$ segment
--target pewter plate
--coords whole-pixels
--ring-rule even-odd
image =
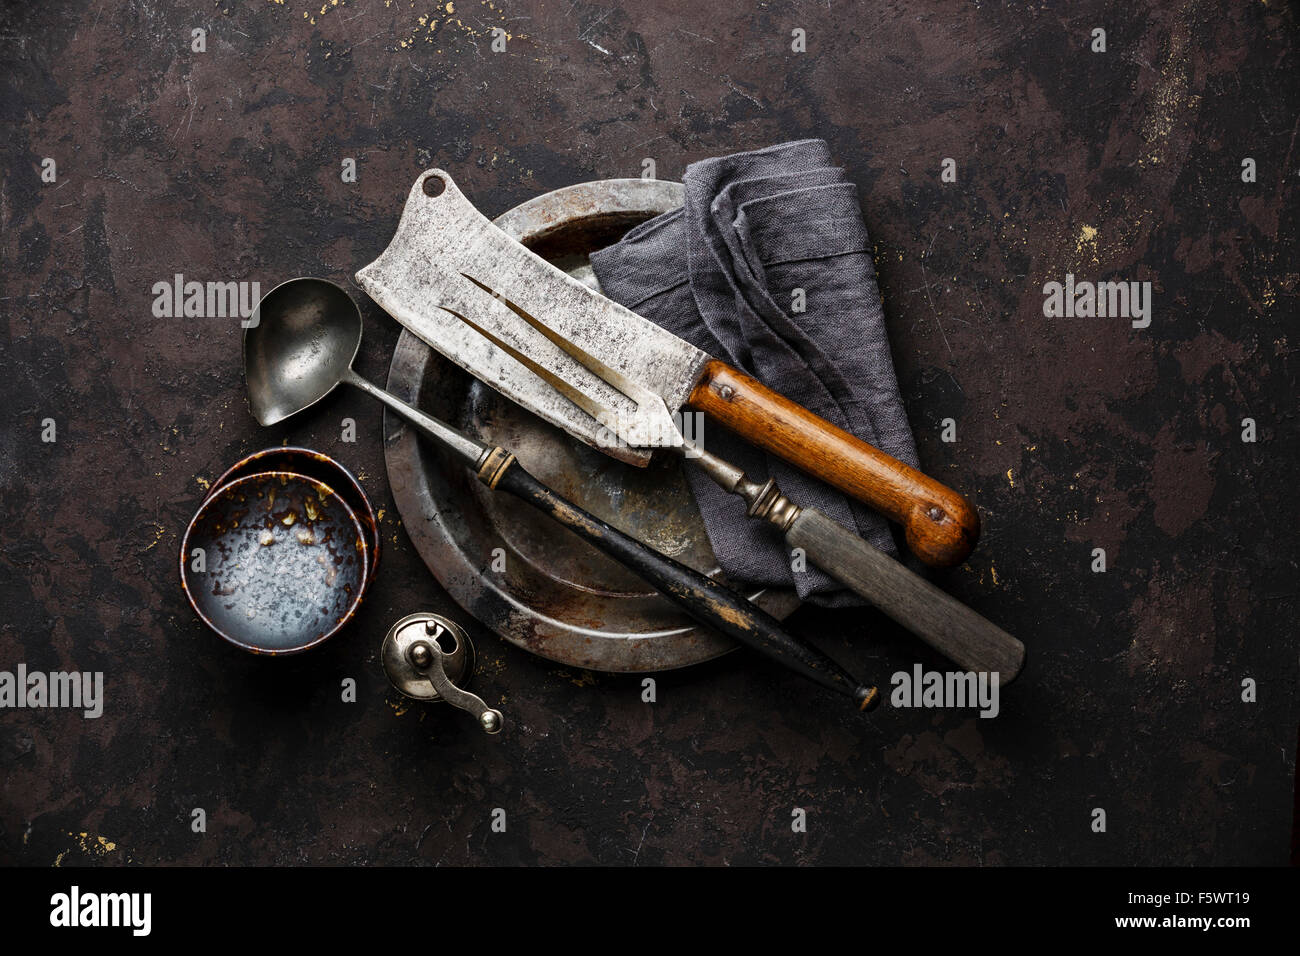
[[[556,662],[600,671],[625,673],[667,670],[706,661],[735,649],[733,641],[696,625],[665,598],[613,560],[513,496],[488,490],[463,466],[419,436],[397,416],[384,413],[386,467],[397,508],[413,544],[440,584],[475,618],[513,644]],[[657,455],[645,469],[615,461],[520,408],[404,331],[395,350],[387,383],[389,391],[479,439],[513,450],[526,469],[558,492],[613,525],[687,565],[716,576],[718,566],[678,459],[669,454]],[[584,183],[547,193],[510,210],[494,221],[500,228],[581,281],[596,287],[588,254],[611,243],[635,225],[682,204],[681,184],[634,179]],[[800,604],[792,591],[769,589],[750,596],[776,617],[785,617]]]

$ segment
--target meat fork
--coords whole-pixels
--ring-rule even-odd
[[[521,349],[459,310],[441,307],[533,373],[599,423],[605,435],[634,447],[665,447],[698,464],[717,485],[746,501],[748,515],[778,528],[792,549],[799,549],[812,562],[965,670],[997,674],[1001,686],[1010,683],[1020,673],[1026,653],[1022,642],[814,508],[799,506],[784,495],[772,478],[760,483],[685,436],[661,396],[595,357],[480,280],[462,271],[459,275],[494,298],[583,367],[636,405],[634,416],[610,406],[528,356]]]

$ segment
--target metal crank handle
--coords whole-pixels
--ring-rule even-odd
[[[503,725],[503,716],[500,711],[488,707],[482,699],[458,687],[448,678],[443,663],[444,653],[434,640],[418,640],[410,645],[406,656],[412,667],[429,680],[441,698],[454,706],[475,716],[481,728],[488,734],[499,734]]]
[[[879,689],[862,685],[829,657],[785,632],[780,622],[736,592],[698,572],[663,555],[576,506],[533,477],[506,450],[495,447],[478,469],[478,476],[487,486],[507,491],[539,509],[620,562],[664,594],[695,620],[755,649],[788,668],[832,690],[852,698],[861,710],[872,710],[880,701]]]
[[[799,507],[784,496],[771,479],[760,486],[739,469],[688,442],[688,453],[722,488],[747,500],[750,516],[765,520],[782,530],[789,545],[802,549],[811,561],[964,669],[998,674],[1000,685],[1010,684],[1020,672],[1025,658],[1025,645],[987,619],[815,509]]]

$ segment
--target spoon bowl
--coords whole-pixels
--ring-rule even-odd
[[[351,366],[359,350],[363,329],[361,313],[349,294],[337,284],[320,278],[302,277],[282,282],[263,297],[254,313],[254,321],[244,332],[243,359],[250,409],[255,419],[264,426],[280,422],[325,398],[340,382],[349,383],[377,399],[477,469],[491,448],[434,419],[356,374]]]
[[[362,339],[362,319],[356,304],[344,289],[327,280],[302,276],[282,283],[263,296],[253,316],[255,321],[244,331],[243,358],[250,408],[255,419],[263,426],[275,424],[321,400],[346,378]]]

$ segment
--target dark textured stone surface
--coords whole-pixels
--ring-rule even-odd
[[[64,711],[0,711],[0,861],[28,863],[1075,863],[1282,863],[1287,856],[1296,742],[1295,384],[1297,51],[1294,9],[1280,3],[1098,4],[761,4],[744,12],[685,2],[613,6],[568,0],[443,3],[278,4],[7,4],[1,19],[3,395],[0,668],[104,670],[107,712],[97,721]],[[770,666],[735,657],[659,679],[659,703],[642,704],[637,681],[562,670],[474,629],[484,665],[476,686],[511,722],[497,740],[446,712],[403,705],[388,688],[377,655],[387,625],[421,607],[465,618],[439,591],[410,547],[385,489],[377,404],[340,394],[300,421],[262,431],[245,411],[235,322],[152,317],[153,283],[171,278],[275,282],[301,273],[348,279],[386,245],[413,177],[440,164],[490,216],[544,190],[586,179],[640,174],[644,156],[668,179],[698,158],[802,136],[824,136],[860,186],[904,395],[927,469],[975,498],[985,519],[981,547],[945,584],[1027,642],[1031,663],[993,721],[962,712],[888,709],[863,720]],[[322,448],[356,469],[383,515],[386,549],[378,581],[353,627],[311,656],[278,662],[248,658],[203,630],[176,585],[178,538],[209,480],[248,451],[286,439]],[[793,621],[835,655],[878,680],[933,656],[874,614],[803,611]],[[1044,319],[1041,286],[1066,274],[1154,282],[1155,318],[1145,331],[1118,319]],[[381,380],[399,329],[368,303],[361,371]],[[1107,28],[1109,53],[1087,52],[1092,27]],[[338,442],[343,416],[359,423],[356,445]],[[942,157],[957,159],[958,183],[939,182]],[[1259,703],[1240,702],[1242,678],[1259,681]],[[509,31],[507,53],[490,52],[492,26]],[[340,182],[342,158],[358,159],[358,183]],[[491,808],[507,809],[508,832],[490,833]],[[790,832],[794,806],[808,810],[808,834]],[[1258,421],[1259,443],[1240,442],[1243,417]],[[807,30],[808,53],[789,52],[792,28]],[[1092,548],[1105,547],[1110,570],[1090,573]],[[1090,832],[1092,808],[1106,808],[1108,833]],[[39,180],[45,156],[58,160],[58,183]],[[207,834],[190,832],[192,808],[207,810]],[[192,28],[207,28],[207,52],[190,52]],[[1241,183],[1244,156],[1257,160],[1258,183]],[[358,703],[339,701],[345,677],[358,681]],[[45,417],[58,422],[57,443],[38,440]],[[938,440],[946,417],[957,420],[958,443]]]

